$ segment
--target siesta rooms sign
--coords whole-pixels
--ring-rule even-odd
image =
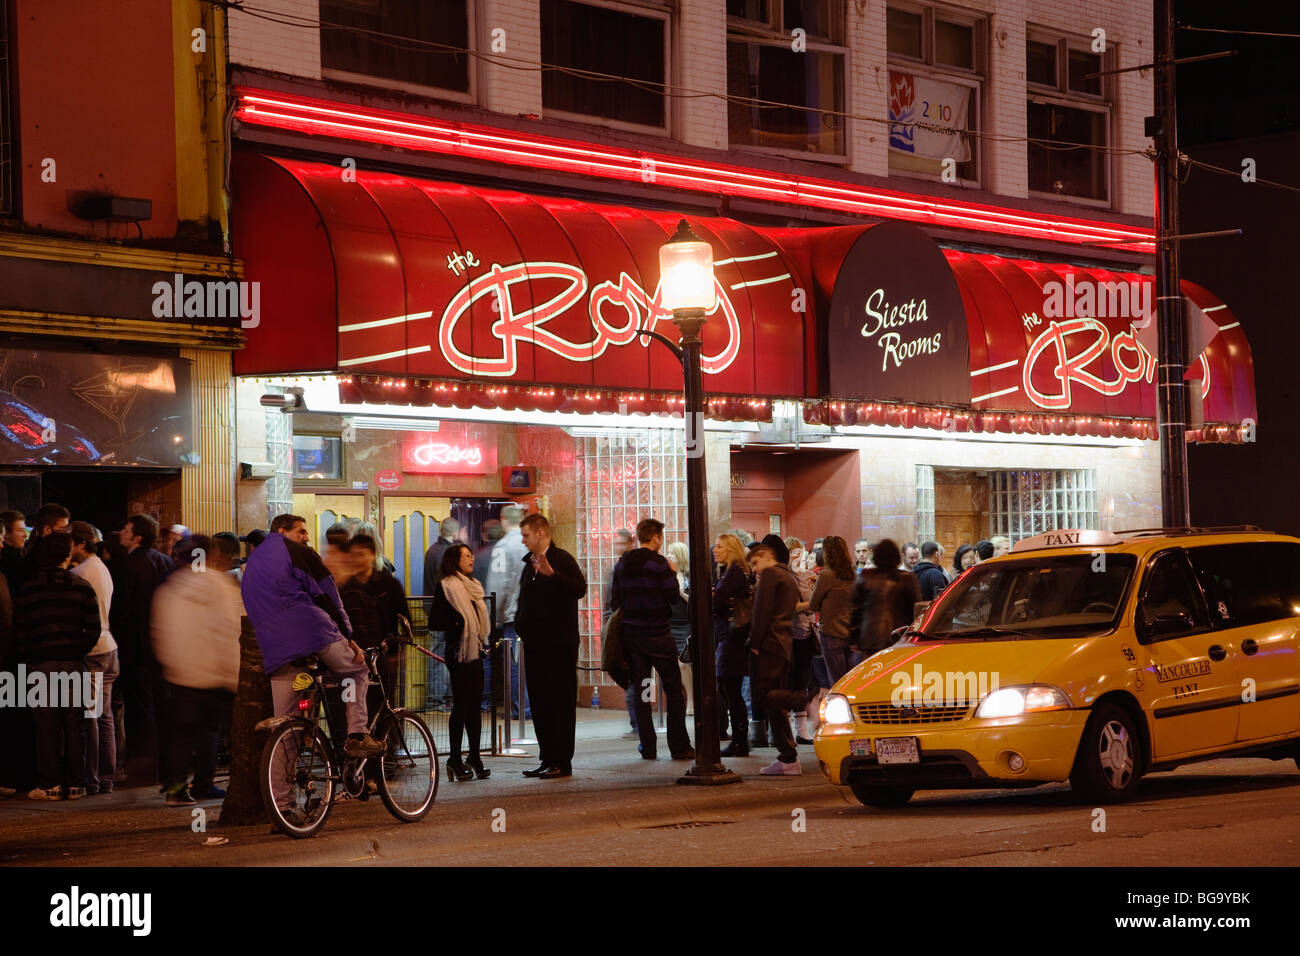
[[[957,283],[939,247],[918,228],[900,223],[887,222],[865,229],[847,251],[836,275],[831,300],[828,335],[829,384],[832,397],[960,404],[969,402],[968,349],[965,312]]]

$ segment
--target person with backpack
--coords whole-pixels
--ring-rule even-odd
[[[911,572],[899,569],[900,554],[897,543],[885,538],[874,549],[875,567],[861,573],[855,586],[849,632],[851,638],[856,638],[857,648],[863,659],[894,644],[893,631],[910,623],[914,617],[914,607],[921,599],[918,578]]]
[[[745,756],[749,754],[748,713],[743,692],[743,681],[748,672],[748,661],[745,647],[748,637],[751,603],[752,577],[744,546],[736,535],[728,533],[719,536],[711,552],[720,569],[714,588],[712,606],[714,618],[715,661],[722,720],[730,714],[731,742],[721,752],[722,756]]]

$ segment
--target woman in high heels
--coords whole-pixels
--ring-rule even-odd
[[[445,656],[452,688],[453,703],[449,721],[450,747],[446,766],[449,780],[463,781],[488,777],[491,771],[483,767],[479,751],[481,731],[481,703],[484,687],[484,657],[492,631],[482,585],[472,576],[474,559],[473,551],[463,543],[454,543],[445,550],[440,564],[438,585],[435,590],[429,616],[430,629],[445,632]],[[468,747],[468,756],[462,761],[460,746],[463,729]]]

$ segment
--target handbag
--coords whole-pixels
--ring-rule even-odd
[[[728,636],[737,636],[743,633],[747,634],[751,624],[753,607],[753,590],[751,584],[744,595],[733,598],[730,612],[728,618]]]
[[[621,630],[622,612],[621,608],[613,612],[603,626],[601,634],[601,669],[608,674],[624,690],[630,685],[631,677],[621,643]]]

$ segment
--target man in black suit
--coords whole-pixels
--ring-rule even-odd
[[[574,557],[552,543],[550,523],[540,514],[530,514],[520,523],[521,534],[526,549],[514,625],[525,649],[525,677],[539,749],[540,766],[523,774],[532,777],[552,779],[570,776],[575,743],[579,628],[578,603],[586,593],[587,583]]]

